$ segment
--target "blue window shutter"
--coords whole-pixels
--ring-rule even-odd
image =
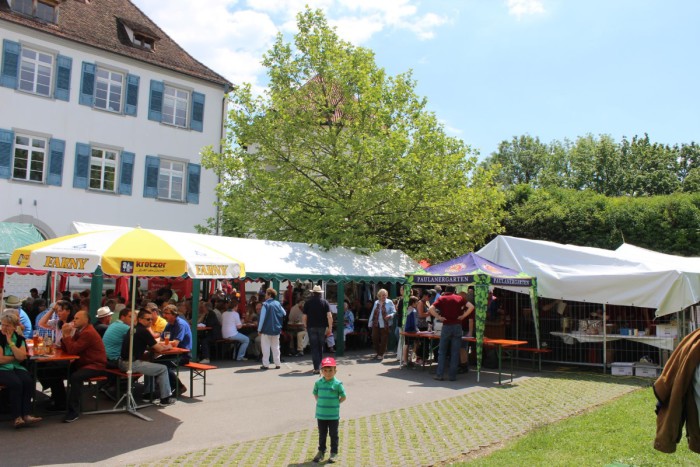
[[[76,153],[74,173],[73,188],[87,189],[88,185],[88,181],[90,161],[90,145],[82,143],[76,143]]]
[[[201,166],[198,164],[188,163],[187,197],[187,202],[191,204],[199,204],[200,182]]]
[[[158,176],[160,161],[158,157],[154,156],[146,156],[146,163],[144,179],[144,192],[143,196],[146,198],[157,198],[158,188]]]
[[[72,59],[69,57],[58,55],[57,60],[57,70],[54,94],[54,97],[59,100],[69,101],[70,85],[72,63]]]
[[[62,186],[62,175],[64,158],[65,148],[65,141],[51,138],[49,145],[50,150],[49,157],[49,167],[47,180],[46,184],[54,186]]]
[[[96,65],[92,63],[84,62],[82,64],[82,75],[79,102],[81,105],[93,106],[95,82]]]
[[[19,61],[20,57],[21,47],[20,43],[14,42],[4,39],[3,42],[3,49],[2,64],[0,70],[0,86],[16,89],[18,84]]]
[[[162,110],[163,102],[164,86],[163,82],[159,81],[151,80],[150,89],[149,111],[147,119],[160,122],[162,121]]]
[[[192,110],[191,114],[190,125],[191,129],[197,131],[202,132],[203,130],[204,106],[205,100],[205,95],[201,93],[196,92],[192,92]]]
[[[0,178],[6,179],[10,178],[12,158],[12,152],[14,137],[14,131],[0,129]]]
[[[139,84],[140,78],[135,75],[127,74],[126,98],[126,102],[124,111],[126,115],[137,116],[138,94]]]
[[[119,194],[127,195],[131,196],[132,192],[133,170],[134,168],[135,154],[131,152],[122,151],[121,156],[121,163],[119,187]]]

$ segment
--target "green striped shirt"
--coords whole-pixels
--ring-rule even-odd
[[[340,398],[346,395],[342,382],[335,378],[327,382],[322,376],[314,385],[313,394],[317,396],[316,411],[315,418],[322,420],[339,420],[340,416]]]

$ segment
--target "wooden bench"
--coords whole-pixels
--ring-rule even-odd
[[[214,342],[215,350],[215,359],[222,359],[230,351],[233,359],[236,360],[237,356],[241,343],[237,341],[230,339],[219,339]]]
[[[98,409],[98,399],[99,393],[100,383],[106,382],[109,378],[106,376],[95,376],[83,381],[83,383],[87,388],[88,390],[85,394],[91,395],[92,398],[94,398],[94,410],[97,411]]]
[[[203,380],[203,396],[206,396],[206,372],[209,370],[217,369],[217,366],[198,363],[191,362],[182,366],[189,369],[190,373],[190,398],[194,398],[194,384],[193,384],[195,380]]]
[[[524,352],[532,354],[532,365],[535,370],[535,357],[539,358],[538,359],[538,371],[541,371],[541,359],[543,354],[547,354],[552,352],[552,350],[548,348],[521,347],[513,348],[514,351],[519,352]]]
[[[120,381],[129,379],[127,373],[118,369],[106,369],[105,372],[110,374],[117,378],[117,382],[116,386],[117,390],[117,400],[121,399],[121,390]],[[132,372],[132,384],[144,375],[141,373],[136,372]]]

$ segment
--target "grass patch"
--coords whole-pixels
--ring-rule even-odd
[[[684,433],[676,453],[668,455],[655,450],[652,446],[656,431],[655,399],[650,387],[632,392],[590,412],[539,428],[525,436],[505,445],[505,447],[486,456],[470,460],[468,466],[509,466],[516,465],[539,466],[593,466],[616,465],[650,466],[669,465],[695,466],[700,465],[700,456],[688,449]],[[454,463],[455,467],[466,463]]]

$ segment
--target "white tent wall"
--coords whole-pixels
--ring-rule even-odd
[[[515,268],[538,278],[538,292],[541,297],[560,298],[577,301],[654,308],[658,317],[678,312],[700,301],[700,258],[686,258],[662,254],[625,244],[616,251],[504,236],[499,236],[477,252],[481,256],[510,268]]]

